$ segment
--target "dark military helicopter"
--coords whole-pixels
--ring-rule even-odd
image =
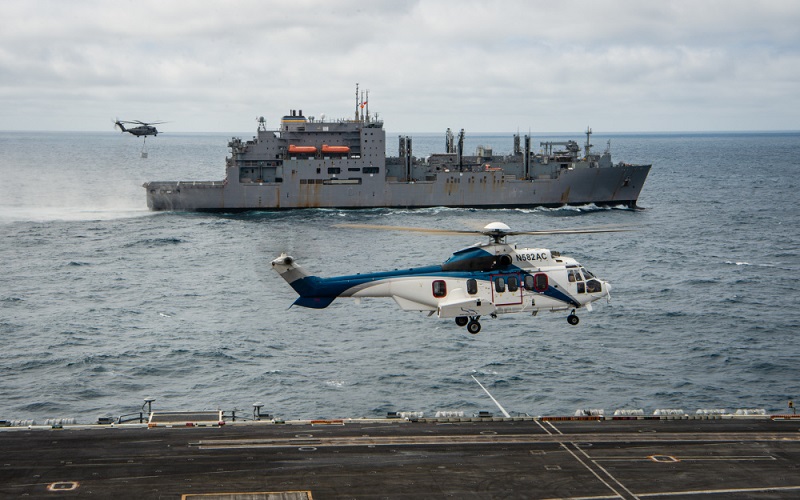
[[[148,136],[150,135],[157,136],[158,132],[157,128],[153,125],[155,125],[167,122],[153,122],[149,123],[136,120],[132,121],[115,120],[115,127],[119,128],[123,132],[127,132],[135,136]],[[125,128],[125,124],[132,125],[138,125],[129,128]]]

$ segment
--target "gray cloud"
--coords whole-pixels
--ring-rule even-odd
[[[256,115],[265,115],[273,125],[290,108],[342,117],[352,114],[354,83],[370,89],[370,110],[380,112],[390,131],[442,131],[447,126],[481,132],[582,130],[588,123],[597,130],[614,131],[800,129],[794,111],[800,107],[800,29],[800,3],[790,1],[550,2],[508,1],[370,1],[215,2],[199,1],[71,2],[67,1],[6,1],[0,31],[0,129],[104,130],[113,116],[145,120],[169,120],[174,131],[250,131]]]

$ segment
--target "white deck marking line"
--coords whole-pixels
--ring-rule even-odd
[[[560,446],[569,453],[582,465],[610,490],[617,496],[610,498],[624,498],[621,494],[606,481],[602,477],[571,450],[568,447],[565,443],[560,443]],[[548,435],[552,435],[552,432],[548,429],[537,419],[536,422]],[[553,430],[559,434],[563,433],[558,429],[549,421],[546,422]],[[602,498],[608,498],[607,496]]]
[[[547,424],[551,427],[560,435],[564,434],[559,430],[559,429],[555,427],[551,421],[547,421]]]
[[[626,487],[616,478],[600,465],[596,462],[580,447],[574,442],[569,443],[578,450],[610,479],[633,498],[639,498]],[[585,467],[589,470],[614,493],[622,497],[622,495],[585,462],[568,448],[565,443],[561,443],[561,446],[569,452]],[[551,421],[547,421],[547,424],[560,435],[564,435]]]
[[[728,489],[704,490],[698,490],[676,491],[667,492],[647,493],[638,496],[643,497],[678,496],[695,495],[716,494],[739,493],[747,493],[781,491],[800,491],[800,485],[796,486],[782,486],[770,487],[750,488]]]
[[[575,459],[589,471],[610,490],[615,493],[618,498],[624,498],[612,485],[605,480],[594,470],[569,448],[565,443],[561,443],[560,446],[573,456]],[[631,493],[634,498],[638,498],[636,496]],[[604,471],[606,474],[608,472]]]
[[[546,434],[551,435],[553,434],[537,419],[536,421],[535,419],[536,424],[539,425]]]
[[[677,456],[674,457],[680,462],[720,461],[738,461],[742,460],[749,461],[774,461],[778,459],[770,455],[762,456],[723,456],[711,457],[691,456],[687,457]],[[632,462],[641,461],[654,461],[651,457],[639,457],[633,456],[629,457],[615,456],[609,456],[605,457],[592,459],[597,462],[624,462],[628,461]],[[677,463],[672,461],[655,461],[657,463],[667,463],[672,464]]]
[[[625,486],[616,478],[602,466],[588,455],[583,448],[574,443],[571,444],[578,450],[589,460],[620,487],[634,498],[638,498],[638,496],[632,492]]]

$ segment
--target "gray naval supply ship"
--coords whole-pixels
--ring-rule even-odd
[[[418,208],[431,207],[506,208],[594,204],[601,205],[621,205],[634,208],[651,166],[612,162],[609,148],[600,154],[592,152],[591,129],[587,129],[583,155],[577,141],[540,142],[541,152],[531,151],[531,137],[514,135],[513,154],[496,156],[490,148],[478,147],[475,156],[464,156],[464,130],[456,138],[448,128],[444,151],[421,159],[414,157],[411,136],[399,136],[399,156],[386,157],[386,135],[381,122],[357,101],[354,119],[327,120],[304,116],[302,110],[294,110],[282,118],[279,130],[267,130],[263,116],[259,121],[257,136],[247,142],[235,137],[228,143],[232,155],[226,159],[226,178],[221,181],[154,181],[145,183],[148,207],[152,210],[199,211],[236,211],[311,208],[370,208],[387,207]]]

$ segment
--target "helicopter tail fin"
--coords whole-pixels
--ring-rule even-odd
[[[298,286],[294,283],[310,276],[299,266],[296,264],[294,258],[283,252],[280,256],[271,262],[273,269],[299,293]]]
[[[292,304],[305,307],[321,309],[326,307],[332,303],[336,296],[320,296],[318,292],[321,279],[315,276],[311,276],[303,270],[300,266],[296,265],[294,258],[283,252],[279,257],[272,261],[272,268],[301,296]]]
[[[115,123],[115,127],[119,128],[121,131],[122,132],[126,132],[126,130],[123,124],[118,120],[116,120]]]

